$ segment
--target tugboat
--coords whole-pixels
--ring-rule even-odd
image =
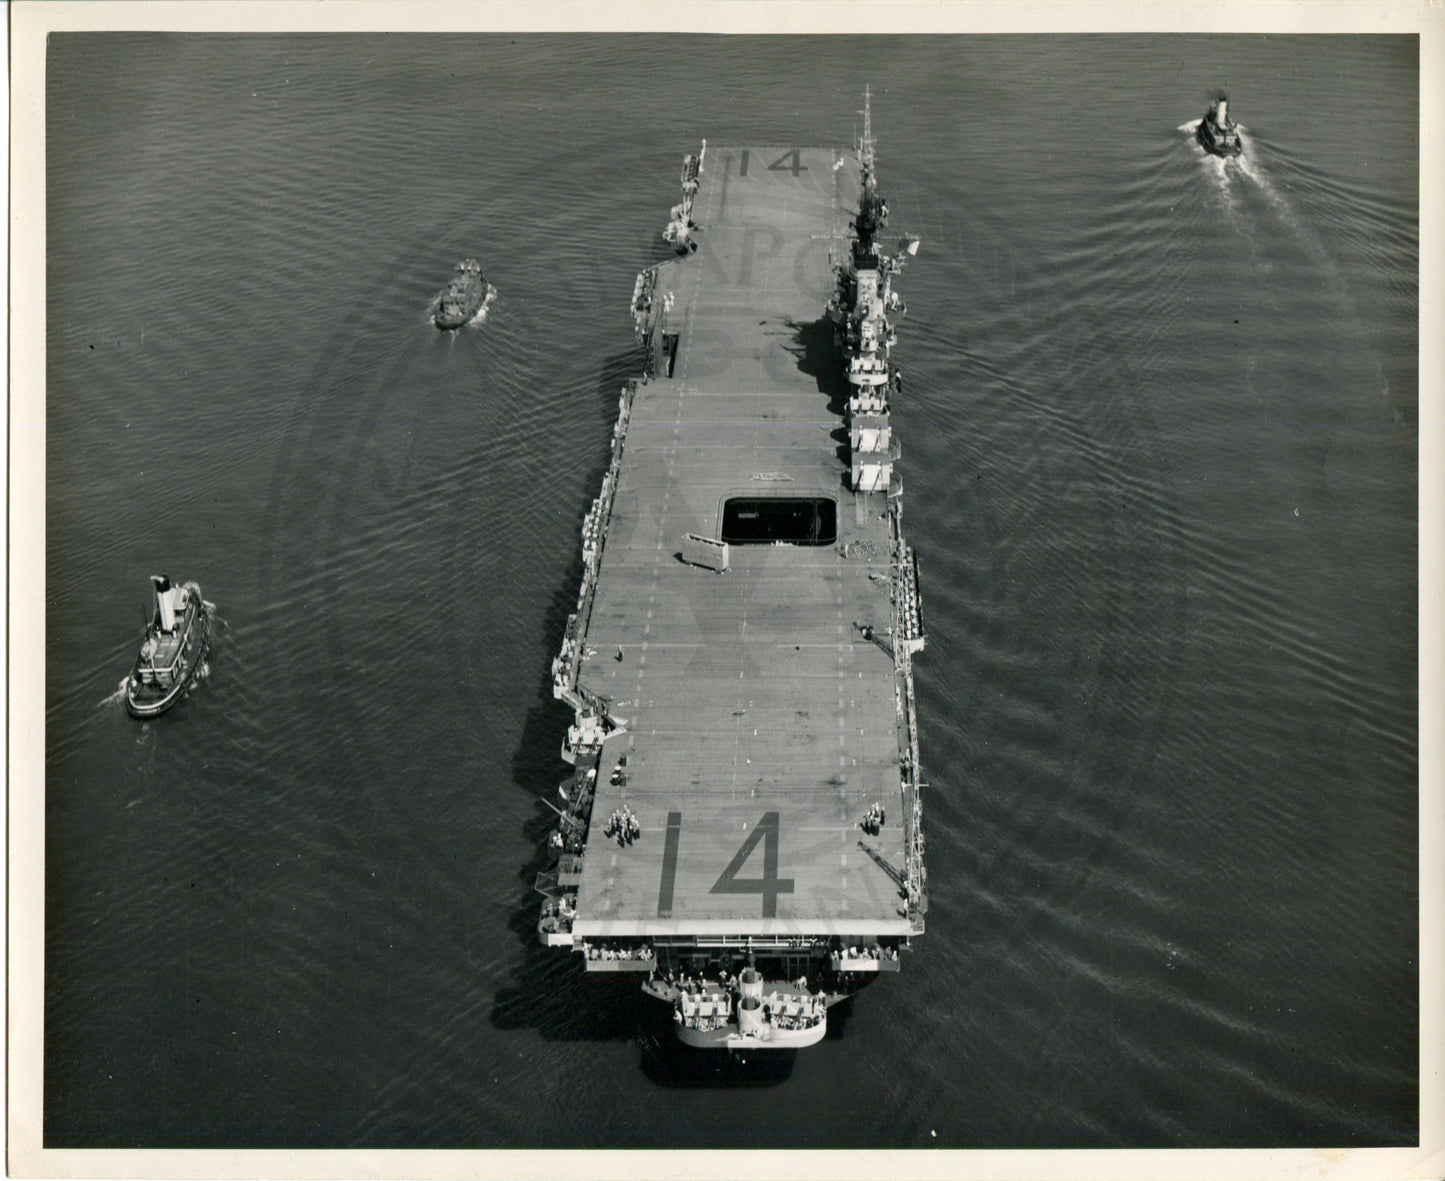
[[[489,289],[478,260],[467,258],[457,264],[448,287],[441,297],[433,319],[437,327],[446,330],[458,328],[471,320],[485,303]]]
[[[199,586],[194,580],[174,587],[167,575],[153,575],[155,608],[126,688],[127,708],[131,715],[140,718],[151,718],[164,713],[186,693],[203,665],[209,645],[210,617]]]
[[[1238,156],[1243,148],[1236,123],[1228,119],[1228,94],[1220,93],[1211,104],[1209,111],[1199,122],[1197,137],[1200,144],[1209,153],[1224,157]]]

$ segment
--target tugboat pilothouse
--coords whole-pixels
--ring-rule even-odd
[[[1242,149],[1242,143],[1235,123],[1228,118],[1228,94],[1220,93],[1212,103],[1209,110],[1199,123],[1197,135],[1200,144],[1207,152],[1224,157],[1238,156]]]
[[[197,582],[191,581],[174,587],[167,575],[153,575],[154,611],[146,630],[132,673],[126,685],[127,708],[134,717],[149,718],[162,714],[177,702],[194,682],[204,663],[209,644],[210,615]]]

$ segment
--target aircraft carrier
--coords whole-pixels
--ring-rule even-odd
[[[826,1034],[827,1008],[899,963],[924,928],[927,897],[912,659],[925,645],[915,558],[904,537],[898,443],[889,416],[903,383],[889,356],[903,304],[893,280],[919,246],[916,237],[882,240],[889,212],[878,186],[869,94],[865,91],[861,136],[851,152],[778,144],[702,149],[683,160],[682,197],[664,231],[679,257],[641,272],[632,295],[632,315],[647,361],[621,391],[610,464],[581,531],[585,573],[553,672],[554,695],[576,710],[561,753],[576,769],[557,789],[549,868],[539,875],[541,941],[576,952],[589,972],[636,972],[643,990],[672,1006],[676,1032],[687,1045],[743,1051],[810,1046]]]

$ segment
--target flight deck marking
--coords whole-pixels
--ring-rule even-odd
[[[773,918],[777,915],[777,894],[794,892],[794,880],[778,878],[779,812],[766,812],[741,846],[710,892],[714,894],[737,894],[758,893],[762,894],[762,917]],[[764,843],[763,878],[740,879],[736,876],[760,841]]]
[[[795,178],[799,176],[800,172],[808,170],[807,166],[801,163],[801,149],[795,148],[781,156],[777,161],[767,167],[769,171],[790,171]]]
[[[668,815],[664,849],[662,874],[659,893],[657,914],[659,918],[671,918],[680,833],[681,813],[673,810]]]

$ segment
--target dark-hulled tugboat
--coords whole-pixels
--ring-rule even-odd
[[[1220,93],[1211,104],[1209,111],[1200,121],[1197,133],[1199,143],[1207,152],[1224,157],[1238,156],[1242,149],[1242,143],[1235,123],[1228,118],[1228,94]]]
[[[489,289],[478,260],[467,258],[457,264],[448,287],[442,295],[433,319],[438,328],[449,330],[460,327],[475,317],[486,301]]]
[[[134,717],[151,718],[165,712],[180,699],[194,682],[205,661],[210,639],[210,615],[197,582],[191,581],[174,587],[167,575],[153,575],[155,607],[126,689],[127,708]]]

